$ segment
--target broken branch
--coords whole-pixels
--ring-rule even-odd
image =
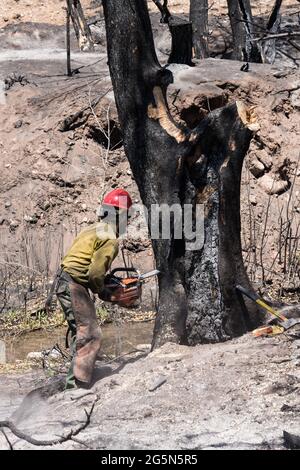
[[[254,38],[251,40],[257,42],[264,41],[272,39],[282,38],[293,37],[300,37],[300,31],[298,32],[288,32],[284,33],[272,34],[266,36]]]
[[[94,401],[89,411],[84,410],[86,415],[86,419],[84,423],[79,426],[76,430],[72,430],[66,435],[55,439],[49,440],[39,440],[32,437],[22,431],[15,426],[12,422],[7,420],[3,421],[0,421],[0,428],[8,428],[14,435],[23,440],[33,445],[38,446],[52,446],[58,444],[60,444],[73,439],[73,437],[77,435],[82,431],[87,428],[90,423],[91,418],[98,396]]]

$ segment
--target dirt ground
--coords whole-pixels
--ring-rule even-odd
[[[46,23],[60,25],[64,24],[65,18],[65,0],[50,0],[41,2],[36,0],[2,0],[0,14],[0,27],[13,23],[17,24],[21,22],[27,22]],[[189,8],[189,0],[168,0],[169,7],[172,12],[180,15],[184,15],[188,14]],[[81,0],[81,3],[88,18],[98,13],[101,4],[101,0]],[[212,15],[226,15],[226,0],[209,0],[209,7]],[[263,0],[256,0],[253,3],[253,10],[254,14],[265,14],[270,12],[270,2]],[[284,5],[285,10],[298,7],[296,0],[285,0]],[[156,7],[151,0],[148,1],[150,11],[156,11]]]
[[[161,348],[149,354],[144,346],[139,347],[144,350],[118,363],[107,365],[98,364],[95,374],[95,383],[90,390],[60,391],[63,383],[59,377],[45,380],[44,374],[40,372],[11,376],[0,376],[0,419],[11,419],[20,430],[39,440],[50,440],[76,429],[85,421],[85,412],[95,405],[89,426],[77,435],[78,443],[71,440],[51,447],[55,449],[168,449],[184,450],[207,449],[281,449],[285,447],[283,431],[300,436],[299,413],[300,409],[299,388],[300,333],[295,330],[288,335],[263,339],[256,339],[249,335],[221,344],[186,347],[168,343]],[[36,447],[16,437],[7,429],[7,436],[14,449],[31,449]],[[0,449],[8,449],[8,443],[0,433]]]
[[[66,16],[65,10],[66,4],[66,0],[49,0],[45,1],[29,0],[1,0],[0,21],[0,28],[8,24],[14,24],[18,25],[22,22],[26,22],[45,23],[57,25],[64,25]],[[102,1],[92,0],[80,0],[87,17],[89,17],[96,14]]]

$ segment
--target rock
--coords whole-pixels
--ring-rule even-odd
[[[274,71],[273,76],[276,78],[282,78],[288,75],[289,71],[279,70],[275,72]]]
[[[145,343],[147,344],[138,344],[136,347],[136,349],[150,351],[151,347],[151,344]]]
[[[272,157],[264,150],[260,150],[257,154],[257,156],[258,160],[262,163],[267,170],[271,169],[273,163],[272,161]]]
[[[249,199],[250,203],[255,206],[256,204],[257,206],[257,200],[255,195],[254,194],[250,194]]]
[[[273,176],[269,174],[266,174],[260,178],[259,183],[261,187],[265,190],[267,194],[271,195],[276,194],[281,194],[289,189],[289,185],[288,181],[284,180],[278,180],[274,179],[274,174]]]
[[[19,222],[15,220],[10,220],[9,225],[9,226],[11,230],[15,230],[19,225]]]
[[[11,206],[11,202],[10,201],[6,201],[4,205],[5,208],[9,208]]]
[[[47,355],[47,356],[49,360],[54,361],[56,362],[61,360],[62,359],[62,355],[61,354],[58,350],[54,349]]]
[[[33,362],[38,362],[42,361],[42,360],[44,356],[43,352],[31,352],[27,354],[26,360]]]
[[[263,163],[261,162],[256,158],[255,158],[251,160],[249,164],[249,169],[252,174],[257,178],[261,177],[264,173],[265,171],[265,167]]]
[[[161,375],[155,379],[153,383],[149,388],[148,390],[151,392],[154,391],[163,385],[167,380],[167,378],[165,376]]]
[[[151,409],[148,409],[144,411],[143,417],[146,418],[151,417],[153,413]]]
[[[22,127],[23,123],[24,122],[20,119],[21,120],[17,120],[14,125],[15,128],[19,128]]]
[[[35,214],[31,216],[27,215],[24,216],[24,221],[32,224],[36,224],[38,222],[39,216],[38,218],[37,214]]]
[[[42,210],[46,211],[50,208],[51,204],[49,200],[44,200],[46,201],[42,201],[38,202],[38,205]]]

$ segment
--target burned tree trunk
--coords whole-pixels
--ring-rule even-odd
[[[153,220],[152,205],[178,206],[182,208],[187,203],[204,205],[204,245],[191,245],[190,240],[175,237],[175,230],[181,222],[171,217],[171,229],[169,238],[152,240],[157,267],[161,272],[159,279],[159,306],[154,333],[153,348],[167,341],[195,343],[206,341],[221,341],[240,334],[260,322],[260,313],[253,304],[246,309],[243,299],[237,295],[235,287],[238,282],[249,287],[242,259],[240,237],[239,193],[240,177],[243,160],[251,139],[252,132],[257,125],[252,111],[245,108],[242,103],[233,104],[211,113],[193,130],[177,125],[169,113],[166,96],[168,86],[173,80],[172,72],[160,66],[156,57],[146,0],[107,0],[103,0],[107,38],[109,65],[124,142],[124,147],[143,202],[149,212],[149,228]],[[197,209],[194,213],[194,223],[197,223]]]
[[[276,0],[274,5],[268,21],[266,29],[267,29],[267,34],[276,34],[279,29],[281,18],[280,11],[282,3],[282,0]],[[270,63],[270,64],[274,63],[276,54],[276,39],[270,39],[263,42],[261,48],[262,61],[265,63]]]
[[[244,332],[254,327],[259,320],[259,314],[244,307],[239,294],[234,287],[239,283],[251,289],[243,262],[240,234],[240,184],[243,161],[251,140],[252,132],[257,126],[256,122],[251,123],[251,119],[243,105],[239,103],[214,111],[206,120],[204,132],[196,149],[189,171],[194,186],[192,197],[197,203],[204,205],[204,249],[186,252],[186,287],[188,303],[188,311],[186,323],[187,335],[189,344],[220,341]],[[197,169],[197,164],[200,159],[203,168]]]
[[[192,32],[192,24],[184,20],[176,18],[177,19],[173,18],[169,23],[170,32],[172,37],[172,46],[170,55],[167,63],[175,63],[184,64],[192,66],[193,65],[192,58],[193,39]]]
[[[231,26],[233,37],[233,53],[232,58],[236,60],[261,63],[262,61],[261,54],[256,42],[253,39],[253,20],[250,0],[227,0],[228,6],[228,10]]]
[[[67,5],[69,13],[71,17],[74,29],[78,42],[80,49],[84,51],[92,51],[94,48],[91,32],[84,15],[80,0],[67,0]]]
[[[193,42],[193,38],[192,23],[178,17],[173,17],[168,8],[168,0],[163,0],[163,4],[160,0],[153,0],[153,1],[161,12],[161,22],[168,24],[171,35],[172,41],[171,48],[171,52],[167,63],[176,63],[189,65],[193,65],[192,60]]]
[[[201,59],[209,57],[208,40],[208,0],[190,0],[190,21],[192,22],[194,54],[197,59]]]
[[[71,61],[71,55],[70,36],[70,10],[67,6],[66,11],[66,40],[67,60],[67,74],[68,76],[72,76]]]
[[[245,41],[245,33],[243,25],[241,19],[241,13],[239,7],[238,0],[228,0],[228,12],[232,31],[233,43],[233,50],[232,59],[243,61],[244,59],[244,53],[243,53]]]

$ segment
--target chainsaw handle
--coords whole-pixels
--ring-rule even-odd
[[[120,267],[122,268],[117,268],[113,269],[110,273],[110,276],[116,276],[116,273],[120,272],[124,272],[128,273],[129,272],[133,272],[138,276],[140,275],[139,271],[136,268],[132,267]]]
[[[249,291],[240,285],[236,285],[236,289],[241,293],[248,297],[250,299],[255,302],[259,299],[259,297],[256,293],[252,292]]]

